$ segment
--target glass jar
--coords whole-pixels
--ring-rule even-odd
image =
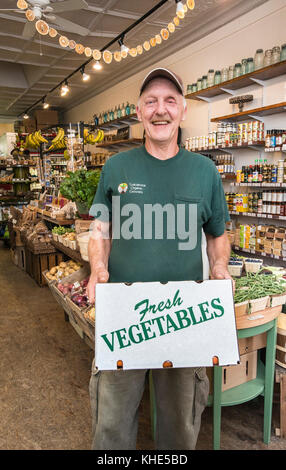
[[[123,103],[121,107],[121,117],[124,117],[125,115],[125,104]]]
[[[126,116],[130,115],[130,109],[129,102],[127,102],[125,109],[125,114]]]
[[[243,75],[247,73],[247,59],[242,59],[241,64],[241,75]]]
[[[271,64],[274,64],[280,62],[281,53],[280,48],[279,46],[274,46],[272,49],[272,59]]]
[[[200,77],[197,81],[197,91],[200,91],[202,88],[202,80]]]
[[[207,75],[203,75],[205,76],[202,76],[202,89],[208,88],[207,87]]]
[[[214,81],[215,85],[217,85],[221,83],[221,73],[218,69],[215,73],[215,77]]]
[[[228,68],[223,68],[221,71],[221,81],[223,82],[228,81],[229,78],[228,77],[229,73],[228,75]]]
[[[272,61],[272,50],[270,49],[268,50],[265,51],[265,52],[263,64],[264,67],[269,66],[271,65]]]
[[[214,71],[213,69],[209,69],[207,77],[207,86],[209,87],[214,86]]]
[[[241,65],[240,63],[236,63],[235,65],[234,72],[234,78],[236,78],[240,76],[241,74]]]
[[[229,80],[232,80],[234,77],[234,66],[230,66],[229,69]]]
[[[119,104],[117,111],[117,118],[121,118],[122,113],[121,112],[121,107]]]
[[[247,73],[250,73],[254,71],[254,62],[253,58],[248,58],[247,61],[247,68],[246,66]]]
[[[281,47],[281,59],[280,59],[281,61],[286,60],[286,44],[283,44]]]
[[[263,49],[257,49],[255,54],[254,61],[255,70],[259,69],[263,67],[264,58],[263,53]]]
[[[187,86],[187,93],[191,93],[192,91],[192,86],[193,85],[189,84]]]
[[[197,83],[193,83],[192,86],[192,93],[196,92],[197,90]]]

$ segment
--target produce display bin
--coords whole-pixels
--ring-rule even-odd
[[[54,266],[59,264],[60,262],[64,261],[64,254],[60,252],[48,253],[34,254],[26,245],[25,249],[26,271],[37,283],[41,287],[47,284],[45,277],[43,276],[43,272],[50,269]]]

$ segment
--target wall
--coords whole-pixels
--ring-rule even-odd
[[[9,132],[14,132],[14,123],[12,122],[10,123],[0,123],[0,138],[4,133]]]

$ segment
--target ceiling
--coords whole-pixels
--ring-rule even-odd
[[[31,106],[48,93],[47,99],[53,108],[63,112],[110,87],[182,48],[263,3],[268,0],[203,0],[196,0],[195,10],[189,12],[168,40],[135,58],[129,57],[118,63],[113,60],[109,66],[103,62],[103,68],[100,72],[93,69],[93,59],[84,70],[92,76],[88,82],[83,82],[80,71],[68,80],[72,92],[65,98],[60,97],[59,90],[48,92],[89,59],[84,54],[80,55],[68,47],[64,48],[59,46],[58,37],[42,36],[36,30],[32,38],[23,37],[23,29],[28,21],[16,6],[17,0],[1,0],[0,9],[14,9],[18,11],[0,11],[0,120],[4,121],[16,119]],[[46,20],[50,26],[55,28],[62,35],[92,49],[102,49],[157,4],[160,0],[86,0],[87,6],[79,10],[57,13],[58,17],[74,22],[88,30],[84,36],[74,33],[71,28],[61,28],[50,20]],[[175,0],[168,0],[160,8],[124,36],[124,43],[129,47],[135,47],[159,33],[161,28],[165,28],[175,15],[176,7]],[[120,49],[117,41],[107,48],[112,52]],[[49,0],[51,6],[65,0]],[[42,107],[40,102],[36,107]]]

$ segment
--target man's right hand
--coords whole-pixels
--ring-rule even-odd
[[[87,295],[90,303],[93,304],[95,301],[95,287],[97,283],[105,283],[107,282],[109,278],[109,274],[107,270],[103,267],[101,267],[96,270],[96,272],[91,274],[90,277],[86,290],[87,290]]]

